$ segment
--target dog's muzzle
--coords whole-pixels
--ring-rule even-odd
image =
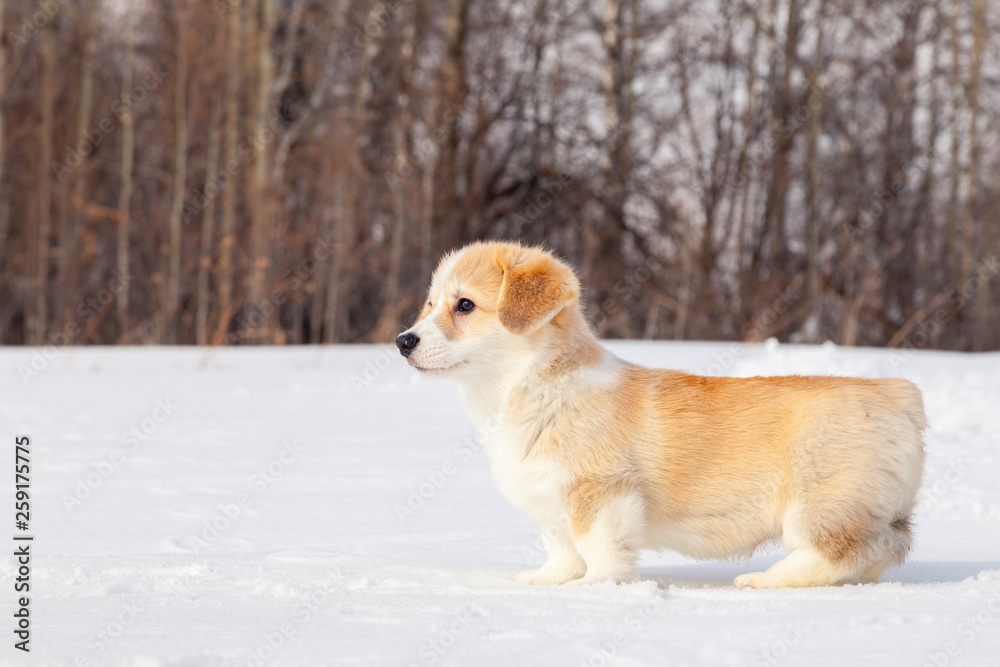
[[[408,332],[399,335],[396,340],[396,345],[403,357],[409,357],[418,344],[419,342],[419,337],[412,333]]]

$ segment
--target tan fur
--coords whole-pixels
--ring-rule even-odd
[[[885,569],[903,561],[911,540],[910,517],[922,474],[924,414],[920,390],[905,380],[799,376],[746,378],[702,377],[675,371],[646,369],[618,360],[602,349],[583,320],[578,299],[580,286],[571,269],[546,251],[504,243],[476,243],[444,258],[433,278],[427,307],[409,332],[421,338],[408,360],[421,371],[451,376],[460,383],[468,412],[478,426],[496,425],[486,446],[501,492],[542,524],[549,561],[540,569],[517,575],[527,584],[632,580],[638,548],[670,548],[697,558],[723,558],[752,553],[761,543],[780,539],[792,553],[767,571],[738,576],[737,585],[755,587],[805,586],[877,581]],[[470,314],[455,310],[462,297],[477,304]]]

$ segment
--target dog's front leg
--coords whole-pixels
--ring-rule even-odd
[[[588,567],[575,548],[567,522],[563,519],[555,520],[542,525],[541,538],[547,557],[546,563],[539,569],[524,571],[515,575],[515,580],[520,583],[538,585],[559,585],[580,578],[585,574]]]
[[[639,494],[628,494],[606,499],[604,506],[592,513],[587,511],[588,505],[573,508],[573,528],[576,535],[575,548],[587,564],[585,576],[569,581],[569,585],[586,585],[609,581],[621,584],[637,580],[636,564],[638,557],[638,548],[645,525],[645,507]]]

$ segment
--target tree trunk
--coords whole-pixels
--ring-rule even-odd
[[[132,185],[132,171],[134,152],[134,120],[131,108],[124,108],[121,119],[122,127],[122,157],[120,167],[120,178],[121,188],[119,193],[118,210],[117,251],[117,269],[120,276],[125,277],[129,275],[129,227],[130,217],[129,213]],[[129,14],[126,18],[126,48],[122,78],[122,95],[131,95],[133,74],[135,35],[134,17]],[[119,338],[124,338],[127,332],[128,322],[128,283],[117,293],[116,310]]]
[[[630,159],[628,125],[631,113],[631,72],[626,59],[625,17],[620,0],[607,0],[603,36],[606,60],[603,85],[605,98],[605,140],[611,140],[607,147],[610,159],[610,170],[607,178],[609,185],[605,206],[614,229],[609,231],[616,232],[624,227],[624,211],[626,196],[626,183]]]
[[[914,218],[909,193],[912,184],[907,182],[906,166],[912,164],[914,153],[914,114],[916,106],[915,75],[915,58],[919,12],[914,11],[904,16],[902,33],[892,49],[892,88],[885,104],[885,130],[882,137],[883,172],[881,188],[890,198],[881,217],[881,227],[877,236],[878,240],[903,239],[903,248],[897,261],[888,264],[872,307],[880,313],[896,312],[907,313],[919,307],[913,300],[914,290],[900,290],[896,286],[917,284],[916,263]]]
[[[56,282],[54,311],[67,325],[72,322],[75,314],[71,305],[67,303],[67,296],[71,288],[75,284],[73,259],[75,254],[77,227],[86,223],[84,192],[86,169],[81,164],[70,173],[71,212],[63,217],[60,235],[60,248]],[[79,97],[74,148],[88,141],[86,135],[91,122],[93,103],[93,67],[96,38],[98,30],[99,0],[86,0],[85,7],[85,34],[80,72]]]
[[[806,333],[811,338],[805,342],[822,342],[822,296],[821,275],[819,263],[820,229],[822,225],[819,208],[820,190],[820,172],[818,150],[818,142],[821,125],[821,109],[810,109],[807,132],[807,171],[808,177],[806,194],[807,262],[807,289],[811,312],[807,321]],[[821,0],[818,10],[816,45],[813,59],[808,74],[810,91],[807,95],[807,104],[812,94],[821,92],[819,80],[823,55],[823,29],[826,6],[826,0]]]
[[[768,258],[772,274],[783,273],[787,248],[785,236],[785,219],[786,197],[789,184],[788,161],[795,133],[790,122],[794,110],[792,100],[791,75],[798,43],[798,30],[800,25],[798,0],[789,0],[787,21],[784,46],[782,71],[773,118],[771,120],[771,139],[774,152],[771,158],[770,186],[765,206],[764,232],[770,244]]]
[[[980,145],[978,129],[980,110],[980,85],[983,53],[985,41],[984,36],[985,8],[984,0],[975,0],[973,7],[972,28],[973,35],[971,77],[968,95],[970,114],[969,142],[970,152],[966,172],[966,199],[962,233],[963,241],[961,257],[962,271],[962,280],[972,279],[976,240],[975,214],[978,195],[978,169],[980,157]],[[985,334],[981,326],[980,320],[985,321],[988,315],[986,297],[989,290],[981,288],[967,306],[967,317],[962,319],[968,323],[966,340],[971,342],[971,350],[975,352],[981,351]]]
[[[178,344],[180,289],[180,267],[182,251],[181,228],[187,170],[187,107],[186,103],[187,59],[184,32],[183,10],[178,9],[176,44],[176,61],[174,103],[174,166],[172,203],[168,225],[170,242],[169,251],[169,264],[166,297],[160,317],[159,341],[171,344]]]
[[[329,306],[329,290],[334,287],[334,280],[330,278],[337,269],[335,257],[339,256],[339,249],[334,247],[334,257],[328,257],[326,261],[320,263],[313,279],[314,287],[311,300],[309,317],[310,323],[309,344],[317,344],[324,342],[326,318]],[[337,227],[333,211],[329,208],[322,213],[317,225],[321,238],[325,240],[336,239]]]
[[[750,43],[746,67],[746,106],[743,117],[743,143],[737,161],[736,184],[741,188],[739,219],[737,233],[737,261],[740,302],[739,307],[746,318],[750,318],[751,288],[749,277],[751,267],[747,263],[746,245],[749,222],[750,191],[752,186],[748,161],[749,150],[752,144],[752,136],[755,113],[756,60],[760,34],[760,18],[756,9],[751,7],[754,28]]]
[[[636,46],[634,36],[636,3],[631,1],[623,6],[623,0],[606,0],[601,35],[604,50],[602,55],[603,75],[601,86],[604,120],[599,147],[608,157],[608,169],[597,175],[604,183],[604,191],[599,199],[605,224],[595,225],[597,256],[594,261],[606,271],[623,273],[629,270],[622,252],[622,234],[627,230],[625,222],[625,208],[629,193],[628,181],[632,163],[630,126],[632,122],[633,100],[633,69]],[[628,319],[627,314],[621,309],[620,315]],[[631,326],[626,325],[626,333]]]
[[[684,221],[684,246],[681,264],[682,282],[678,299],[678,309],[673,335],[674,340],[683,340],[685,336],[685,331],[687,324],[690,307],[690,300],[692,289],[694,264],[693,260],[694,246],[692,225],[690,221]]]
[[[951,98],[951,157],[948,172],[950,176],[949,198],[946,217],[946,260],[947,269],[945,277],[946,284],[958,279],[960,268],[958,234],[959,199],[959,187],[962,176],[960,165],[960,148],[961,140],[959,119],[965,106],[964,92],[960,84],[960,36],[958,28],[958,18],[962,5],[962,0],[954,0],[951,7],[950,26],[951,53],[952,59],[949,77],[949,91]]]
[[[270,141],[265,142],[264,137],[269,136],[268,122],[273,74],[273,67],[270,44],[273,25],[271,0],[259,0],[254,42],[257,55],[257,79],[254,93],[253,136],[258,148],[251,175],[248,194],[250,219],[251,265],[247,292],[250,309],[258,309],[262,316],[262,324],[252,337],[257,342],[271,342],[270,328],[271,308],[264,308],[267,292],[267,280],[269,273],[270,257],[274,250],[270,245],[271,235],[270,227],[268,161]]]
[[[242,0],[232,0],[230,11],[228,15],[225,108],[226,112],[224,161],[227,178],[222,195],[221,228],[220,232],[218,278],[220,320],[216,330],[223,333],[227,330],[235,309],[233,302],[233,270],[235,238],[235,210],[237,179],[232,167],[239,164],[237,156],[240,105],[239,100],[241,73],[241,24]]]
[[[209,280],[212,263],[212,243],[214,235],[215,196],[206,196],[207,202],[202,215],[196,295],[195,338],[197,345],[204,346],[208,344],[208,326],[210,299]],[[210,133],[206,161],[205,190],[211,184],[215,183],[218,176],[218,163],[220,148],[220,137],[219,120],[221,116],[220,105],[213,101],[210,125]]]
[[[339,222],[333,222],[336,233],[336,244],[329,280],[324,321],[324,343],[349,342],[348,304],[345,297],[356,260],[355,242],[358,228],[358,195],[362,185],[362,167],[361,163],[362,135],[367,124],[366,113],[372,90],[370,79],[371,67],[379,48],[379,39],[369,38],[362,49],[354,91],[350,135],[348,142],[341,201],[342,207],[339,213]]]
[[[8,233],[9,216],[8,211],[9,203],[6,178],[4,178],[5,168],[5,156],[6,148],[5,125],[6,119],[2,102],[0,97],[0,275],[8,275],[4,263],[4,246]],[[0,91],[5,90],[7,73],[6,48],[0,48]],[[5,0],[0,0],[0,34],[4,33],[4,20]],[[0,318],[0,344],[4,343],[4,335],[6,328],[4,319]]]
[[[448,113],[454,113],[464,105],[468,92],[465,79],[465,51],[468,28],[469,0],[448,0],[445,19],[445,52],[440,71],[440,92],[437,122],[434,127],[445,131],[445,136],[438,148],[439,158],[435,168],[435,176],[433,186],[433,221],[432,244],[435,252],[447,241],[454,243],[462,240],[463,235],[457,221],[461,216],[458,179],[458,166],[461,134],[459,123],[449,120]]]
[[[947,247],[946,239],[941,245],[937,245],[936,220],[934,213],[934,193],[936,188],[935,163],[937,158],[936,149],[939,133],[939,125],[941,114],[941,104],[937,73],[940,66],[940,50],[937,39],[932,39],[930,46],[932,51],[931,62],[929,113],[927,148],[919,166],[924,169],[918,202],[918,232],[921,238],[917,242],[920,254],[919,261],[919,287],[921,301],[926,302],[930,294],[935,292],[945,283],[937,281],[935,273],[939,268],[934,260],[937,248]],[[941,24],[941,7],[936,7],[934,17],[935,24]]]
[[[0,181],[5,182],[2,177],[4,173],[5,165],[5,153],[6,149],[5,138],[5,116],[2,103],[0,103]],[[0,48],[0,91],[5,90],[6,86],[7,69],[6,48]],[[7,217],[5,211],[0,211],[0,243],[6,236]],[[5,0],[0,0],[0,34],[4,33],[4,22]],[[4,192],[0,189],[0,205],[6,206],[6,197]],[[2,183],[0,183],[0,188],[2,188]],[[2,336],[2,331],[0,331],[0,336]]]
[[[52,198],[52,174],[55,100],[54,73],[56,65],[56,44],[57,21],[54,17],[42,31],[42,52],[43,56],[41,80],[41,118],[39,193],[38,204],[39,208],[35,286],[35,308],[31,338],[32,344],[37,345],[43,344],[47,328],[47,314],[48,278],[50,255],[51,218]]]
[[[372,342],[392,342],[400,331],[400,319],[403,311],[408,305],[407,300],[401,297],[404,253],[408,222],[412,220],[413,208],[408,194],[415,189],[408,183],[398,183],[389,194],[392,200],[392,223],[389,250],[388,271],[385,280],[385,289],[382,300],[382,311],[373,330]],[[417,58],[417,33],[416,22],[405,22],[400,35],[390,34],[389,39],[400,38],[404,47],[395,55],[402,59],[400,70],[401,93],[406,102],[399,105],[393,134],[396,145],[396,154],[413,154],[414,100],[416,93],[413,80]],[[389,168],[396,168],[396,162],[392,161]]]

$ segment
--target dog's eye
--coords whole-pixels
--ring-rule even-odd
[[[475,308],[475,304],[470,300],[466,298],[463,298],[458,301],[457,306],[457,310],[462,313],[466,313],[470,312]]]

